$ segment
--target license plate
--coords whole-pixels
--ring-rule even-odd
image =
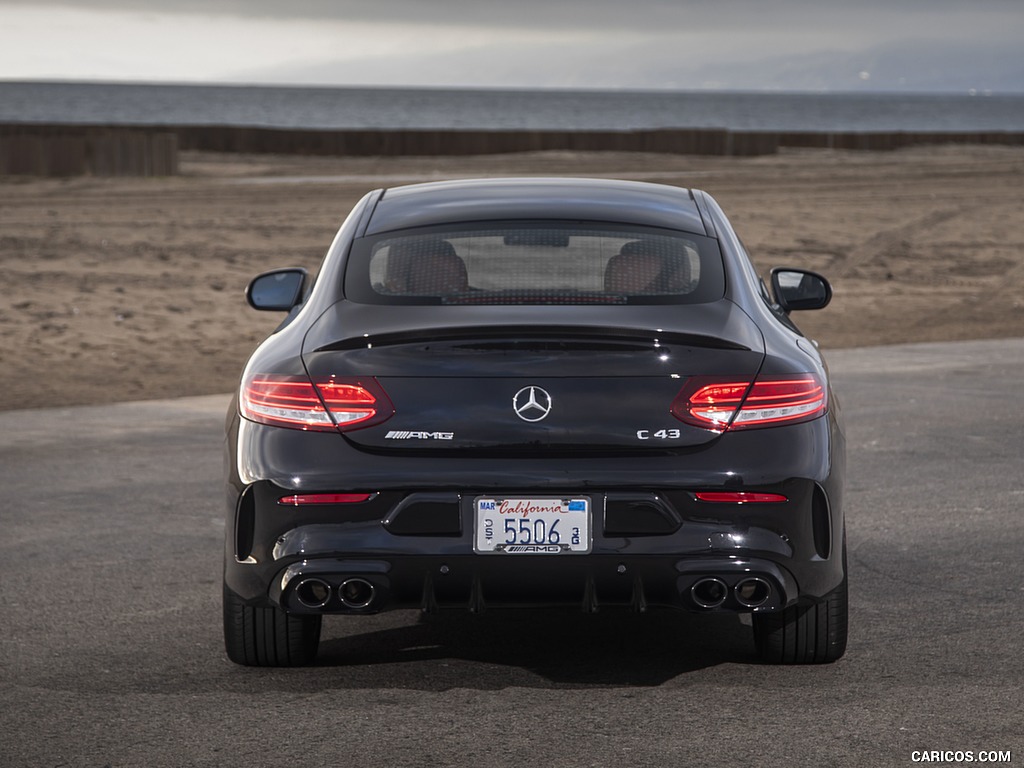
[[[474,551],[481,554],[553,554],[588,553],[591,548],[591,510],[590,499],[585,497],[567,498],[510,498],[480,497],[475,500],[475,518]]]

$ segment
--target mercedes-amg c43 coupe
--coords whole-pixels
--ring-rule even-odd
[[[755,651],[768,663],[823,663],[843,656],[847,634],[847,576],[843,497],[845,448],[838,408],[818,346],[799,332],[789,314],[826,306],[832,289],[821,275],[797,268],[774,268],[765,286],[719,205],[704,191],[627,181],[522,178],[439,182],[372,191],[361,199],[341,226],[314,281],[301,269],[281,269],[254,277],[246,296],[255,309],[287,312],[282,325],[251,354],[229,413],[227,433],[227,514],[223,603],[227,655],[245,665],[303,665],[315,661],[324,615],[353,617],[399,608],[433,611],[567,606],[585,611],[674,609],[747,613]]]

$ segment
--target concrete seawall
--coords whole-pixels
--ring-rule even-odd
[[[555,150],[641,152],[693,155],[752,156],[772,154],[785,147],[888,151],[914,145],[971,144],[1024,145],[1024,132],[767,132],[718,129],[662,129],[627,131],[547,131],[403,130],[309,130],[224,126],[117,126],[17,124],[0,124],[0,175],[71,176],[164,176],[177,174],[179,150],[239,153],[331,156],[473,155]]]

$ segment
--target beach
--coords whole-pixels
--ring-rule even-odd
[[[479,176],[562,175],[624,178],[706,189],[722,204],[763,275],[773,266],[800,266],[820,271],[833,282],[835,297],[826,310],[794,314],[795,322],[824,349],[901,343],[1024,336],[1024,147],[941,146],[885,152],[794,150],[753,158],[617,153],[554,152],[462,157],[311,158],[182,152],[179,175],[165,178],[0,178],[0,255],[4,286],[0,309],[0,410],[54,407],[229,392],[235,386],[247,355],[279,322],[283,315],[253,311],[245,304],[243,289],[251,276],[274,267],[302,266],[314,271],[352,204],[370,189],[415,182]]]

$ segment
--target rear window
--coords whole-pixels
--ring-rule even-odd
[[[515,224],[405,231],[356,240],[345,277],[345,296],[357,302],[379,304],[626,304],[697,303],[720,299],[725,292],[721,254],[714,240],[697,235],[661,230],[597,225]]]

